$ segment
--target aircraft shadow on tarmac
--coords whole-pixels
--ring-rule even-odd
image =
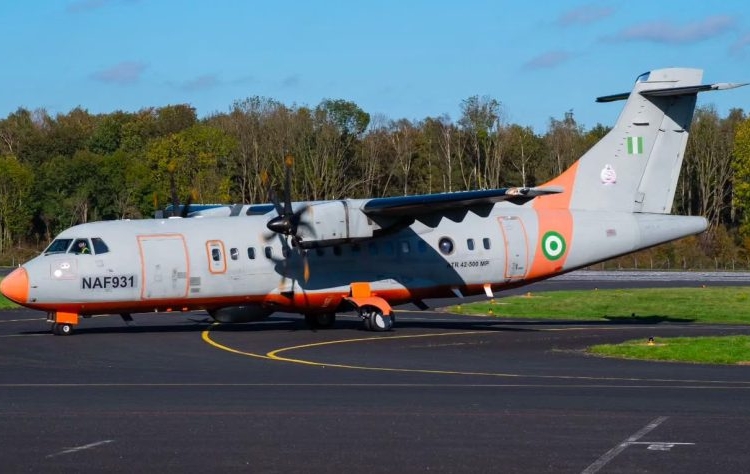
[[[211,332],[251,332],[282,331],[291,332],[304,331],[308,332],[355,331],[367,332],[360,321],[356,319],[339,319],[332,328],[318,329],[308,327],[302,318],[277,316],[262,322],[219,324],[214,326],[211,318],[190,317],[175,324],[139,324],[136,316],[135,323],[127,325],[119,325],[87,327],[85,322],[74,331],[76,335],[97,334],[162,333],[180,333],[201,332],[211,328]],[[405,318],[397,316],[397,323],[392,332],[397,332],[401,329],[433,329],[456,331],[476,331],[535,332],[545,327],[566,326],[587,326],[596,327],[628,325],[651,325],[665,323],[676,323],[680,324],[693,323],[694,319],[677,318],[659,315],[605,316],[606,321],[552,320],[541,320],[501,318],[474,319],[463,321],[453,321]],[[36,331],[26,331],[20,334],[36,335],[49,333],[47,329]]]

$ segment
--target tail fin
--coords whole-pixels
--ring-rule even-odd
[[[578,209],[669,214],[671,210],[691,124],[698,92],[738,87],[738,84],[700,85],[703,73],[700,69],[670,68],[651,71],[638,77],[632,92],[597,98],[598,103],[626,99],[625,106],[612,130],[559,177],[545,184],[565,187],[563,195],[544,198],[538,203],[543,207],[563,207]]]

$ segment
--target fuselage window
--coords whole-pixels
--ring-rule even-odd
[[[453,253],[454,249],[454,243],[450,238],[446,237],[442,237],[439,241],[438,245],[441,252],[445,255],[449,255]]]
[[[237,260],[239,255],[238,249],[236,248],[230,248],[230,256],[232,260]]]
[[[491,242],[489,238],[483,238],[483,248],[489,250],[491,247]]]
[[[410,253],[410,245],[408,241],[401,241],[400,243],[400,247],[401,253],[406,254]]]
[[[264,249],[264,253],[266,257],[266,258],[271,259],[272,257],[272,247],[270,246],[266,246]]]
[[[45,251],[45,255],[53,254],[58,253],[65,253],[72,242],[72,239],[55,239],[48,247]]]
[[[109,251],[108,247],[104,241],[100,238],[92,238],[92,242],[95,254],[101,254],[106,253]]]
[[[467,246],[468,250],[473,251],[475,248],[475,244],[474,239],[470,238],[468,239],[467,240]]]
[[[368,250],[369,254],[374,256],[378,255],[379,251],[378,247],[376,243],[369,243],[368,246]]]
[[[341,246],[337,245],[334,245],[333,247],[333,251],[334,255],[339,256],[341,256],[342,252],[342,250]]]
[[[218,262],[221,260],[221,251],[217,248],[212,248],[211,250],[211,254],[213,261]]]
[[[254,247],[248,247],[247,250],[247,254],[249,259],[253,260],[256,258],[256,254],[255,249]]]
[[[418,251],[421,253],[425,253],[427,250],[427,244],[425,241],[421,240],[419,240],[418,243]]]
[[[74,243],[72,247],[70,248],[69,253],[80,254],[91,254],[91,247],[88,242],[88,239],[77,239]]]

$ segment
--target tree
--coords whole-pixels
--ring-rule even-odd
[[[29,204],[32,188],[33,174],[30,168],[22,164],[13,156],[0,156],[0,253],[10,247],[14,241],[20,241],[26,234],[30,228],[30,221],[32,210]]]
[[[747,118],[737,125],[734,140],[734,159],[732,164],[734,172],[733,183],[735,207],[742,213],[741,226],[741,233],[746,240],[750,241],[750,202],[750,119]]]
[[[500,102],[488,96],[473,96],[462,101],[461,106],[462,115],[458,122],[465,134],[472,170],[469,176],[464,175],[464,181],[466,188],[488,187],[484,173],[484,164],[489,157],[498,137],[497,130],[499,129],[501,108]]]

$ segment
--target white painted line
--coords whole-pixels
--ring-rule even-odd
[[[46,458],[50,458],[59,456],[73,453],[89,449],[96,447],[114,442],[114,440],[104,440],[100,441],[81,446],[66,449],[62,451],[48,455],[47,454]]]
[[[630,445],[634,443],[664,422],[668,418],[663,416],[655,419],[643,428],[631,436],[621,443],[610,450],[585,469],[581,474],[593,474],[597,472]]]

